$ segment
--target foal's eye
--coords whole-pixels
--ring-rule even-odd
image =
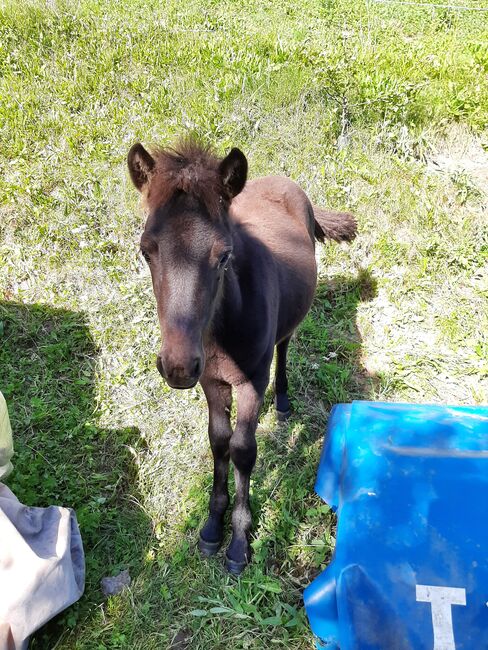
[[[141,253],[147,263],[150,264],[150,257],[146,250],[141,249]]]
[[[232,253],[232,249],[228,249],[222,253],[219,259],[219,260],[217,268],[221,269],[225,268],[230,258]]]

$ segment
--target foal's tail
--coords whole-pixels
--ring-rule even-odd
[[[338,242],[346,241],[351,242],[355,237],[357,233],[357,223],[352,214],[323,210],[313,206],[314,218],[314,232],[315,238],[322,243],[326,239],[331,239]]]

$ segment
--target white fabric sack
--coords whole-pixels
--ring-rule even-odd
[[[15,650],[25,649],[31,634],[49,620],[79,599],[84,589],[84,557],[81,537],[74,513],[71,509],[53,506],[46,508],[28,507],[21,504],[15,496],[5,485],[0,483],[0,625],[7,623],[10,627]],[[9,646],[0,646],[0,650],[10,650]]]
[[[24,650],[28,645],[29,636],[46,622],[79,599],[84,589],[85,565],[81,538],[75,514],[71,509],[54,506],[46,508],[28,507],[20,503],[7,486],[0,482],[0,650]],[[10,461],[13,452],[11,430],[5,401],[0,392],[0,478],[5,477],[12,469]]]

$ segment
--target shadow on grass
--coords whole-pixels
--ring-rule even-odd
[[[86,557],[86,590],[82,599],[39,631],[32,640],[31,648],[53,648],[60,637],[80,620],[85,619],[102,598],[99,582],[103,576],[116,574],[125,567],[135,574],[142,560],[142,551],[150,534],[150,524],[139,508],[130,503],[130,497],[137,497],[134,467],[128,447],[139,445],[139,431],[133,428],[109,430],[99,428],[95,384],[97,350],[82,314],[42,305],[27,305],[0,301],[0,387],[7,401],[14,437],[14,472],[6,481],[22,503],[34,506],[62,505],[72,507],[76,512],[81,531]]]
[[[179,542],[168,544],[151,536],[151,524],[139,508],[130,503],[129,495],[139,499],[133,462],[126,445],[140,445],[137,429],[110,431],[98,428],[94,379],[97,352],[82,315],[37,305],[27,306],[0,302],[0,320],[3,324],[0,354],[0,385],[8,400],[16,440],[15,473],[8,482],[23,502],[38,505],[59,504],[74,507],[80,521],[87,559],[87,589],[81,601],[36,634],[31,648],[49,649],[63,647],[118,649],[225,650],[277,648],[310,649],[312,640],[301,601],[304,588],[329,560],[334,546],[335,517],[314,493],[313,488],[328,414],[333,403],[371,397],[372,382],[361,366],[361,338],[355,322],[358,304],[375,296],[375,284],[365,271],[357,277],[339,277],[319,285],[313,307],[290,345],[289,378],[294,413],[285,425],[276,425],[271,388],[267,395],[258,430],[258,461],[252,478],[251,501],[254,522],[252,563],[238,580],[228,575],[223,567],[224,546],[216,558],[202,559],[196,548],[199,529],[206,518],[212,477],[210,454],[205,471],[189,478],[185,508],[188,516],[176,526]],[[108,621],[94,611],[101,598],[98,582],[103,575],[114,574],[127,567],[136,580],[131,590],[106,608]],[[66,629],[76,626],[75,639],[66,638]]]
[[[272,571],[279,571],[285,567],[301,589],[307,586],[330,558],[334,547],[335,517],[332,512],[314,493],[314,485],[327,421],[332,406],[358,399],[371,399],[374,392],[375,378],[367,373],[361,363],[362,341],[357,324],[357,305],[372,300],[376,294],[376,283],[367,271],[362,271],[355,277],[335,276],[333,280],[319,282],[313,307],[300,327],[290,348],[288,371],[293,412],[288,424],[264,429],[259,445],[260,461],[257,466],[254,479],[256,520],[261,530],[261,539],[255,543],[257,555],[265,548],[263,555]],[[272,518],[265,510],[271,494],[273,498],[272,510],[283,515]]]

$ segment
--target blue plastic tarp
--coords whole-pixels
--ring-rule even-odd
[[[316,482],[316,491],[338,514],[335,554],[330,565],[305,591],[304,597],[307,614],[319,648],[353,650],[488,650],[488,407],[455,407],[428,405],[355,402],[333,407]]]

